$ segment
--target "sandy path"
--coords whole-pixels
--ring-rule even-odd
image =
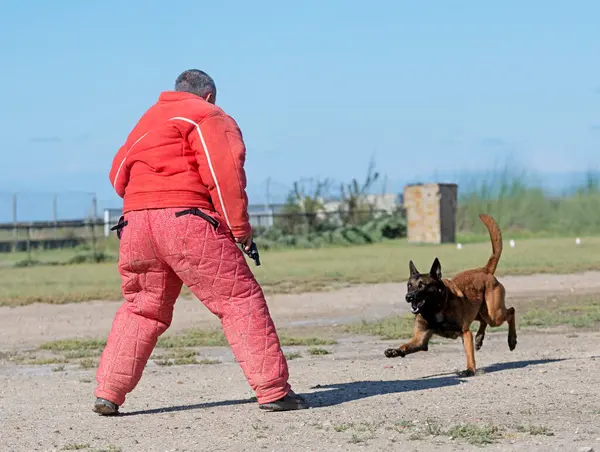
[[[408,307],[404,300],[406,289],[405,284],[380,284],[357,286],[329,292],[270,296],[268,302],[277,326],[324,325],[349,322],[363,319],[375,319],[407,311]],[[92,302],[60,305],[37,304],[14,308],[0,307],[0,350],[14,347],[33,346],[45,341],[83,336],[94,337],[106,336],[110,328],[115,311],[119,306],[119,302],[96,301]],[[554,275],[550,274],[504,277],[502,281],[506,287],[509,299],[572,293],[600,292],[600,272],[589,272],[575,275]],[[204,328],[210,326],[218,326],[218,321],[196,299],[180,299],[176,306],[173,323],[169,332],[176,332],[191,327]]]
[[[57,451],[61,450],[108,451],[357,451],[361,450],[410,451],[479,451],[483,449],[460,438],[450,438],[443,431],[462,423],[481,426],[490,424],[499,429],[502,436],[484,450],[505,451],[600,451],[600,332],[563,332],[552,333],[519,332],[519,345],[513,353],[508,350],[505,331],[488,334],[483,349],[475,355],[482,374],[470,379],[459,378],[452,372],[464,366],[464,354],[460,341],[436,341],[427,352],[392,361],[383,357],[383,351],[391,345],[373,338],[341,337],[337,345],[328,347],[330,355],[310,357],[303,348],[289,347],[286,352],[298,351],[304,356],[290,362],[291,382],[296,390],[306,396],[314,408],[308,411],[291,413],[262,413],[249,398],[253,395],[228,348],[200,348],[199,356],[220,360],[221,364],[160,367],[151,361],[138,387],[128,398],[119,418],[100,418],[91,412],[95,369],[83,370],[71,363],[62,370],[53,366],[23,366],[0,358],[0,451]],[[352,287],[334,292],[273,296],[268,302],[279,326],[331,324],[363,319],[372,319],[406,311],[403,283]],[[16,308],[0,308],[0,350],[32,346],[50,339],[106,335],[119,302],[97,302],[55,306],[42,304]],[[576,275],[539,275],[502,278],[517,307],[522,298],[600,292],[600,272]],[[197,300],[179,300],[172,328],[173,332],[189,327],[217,326],[216,320]]]
[[[0,363],[0,451],[57,451],[67,447],[90,445],[84,450],[141,451],[396,451],[482,451],[480,447],[444,434],[432,437],[437,422],[443,430],[461,423],[495,426],[503,435],[496,444],[487,445],[483,450],[522,452],[600,450],[600,355],[600,333],[556,334],[521,334],[518,348],[512,353],[507,350],[505,333],[492,333],[477,356],[483,375],[468,379],[459,378],[449,371],[463,366],[464,358],[460,342],[443,342],[431,346],[430,351],[402,359],[388,360],[381,355],[388,344],[370,339],[354,338],[330,347],[331,355],[290,360],[292,383],[298,392],[306,395],[313,407],[309,411],[285,413],[263,413],[248,399],[252,394],[227,348],[212,350],[223,357],[224,364],[163,367],[149,366],[137,389],[130,395],[122,410],[125,415],[117,418],[101,418],[91,412],[94,371],[67,367],[65,371],[52,372],[51,366],[30,368]],[[519,431],[520,426],[530,430],[531,424],[541,436]],[[398,426],[407,421],[412,422],[407,429]]]

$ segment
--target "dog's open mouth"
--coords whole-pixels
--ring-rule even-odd
[[[414,315],[415,314],[419,313],[420,309],[421,309],[425,302],[425,300],[420,300],[422,301],[415,301],[411,303],[411,311]]]

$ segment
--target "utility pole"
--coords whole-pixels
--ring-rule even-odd
[[[270,189],[271,179],[269,176],[266,180],[266,191],[265,206],[265,210],[267,210],[268,212],[270,205]]]
[[[267,216],[267,223],[270,228],[273,224],[273,217],[272,212],[270,209],[270,189],[271,179],[269,176],[266,180],[266,188],[265,209],[265,213]]]

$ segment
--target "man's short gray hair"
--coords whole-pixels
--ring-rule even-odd
[[[206,73],[200,70],[195,69],[191,69],[185,71],[177,77],[175,84],[175,91],[182,92],[188,92],[199,96],[205,99],[209,93],[216,97],[216,86],[214,80]]]

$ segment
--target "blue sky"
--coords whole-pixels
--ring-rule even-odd
[[[397,184],[434,177],[451,178],[460,173],[486,170],[510,157],[516,164],[544,173],[571,172],[597,168],[600,133],[600,26],[600,2],[581,0],[577,2],[546,1],[460,2],[356,1],[251,2],[151,1],[104,2],[23,0],[0,5],[0,53],[3,61],[0,79],[0,133],[3,161],[0,167],[0,192],[21,191],[33,192],[70,191],[96,192],[103,202],[119,205],[106,176],[114,154],[142,113],[187,68],[203,68],[215,78],[219,90],[218,103],[240,123],[248,149],[247,166],[250,200],[262,200],[265,180],[271,176],[273,191],[284,193],[293,181],[304,177],[329,177],[340,181],[363,176],[370,157],[375,155],[378,168]]]

